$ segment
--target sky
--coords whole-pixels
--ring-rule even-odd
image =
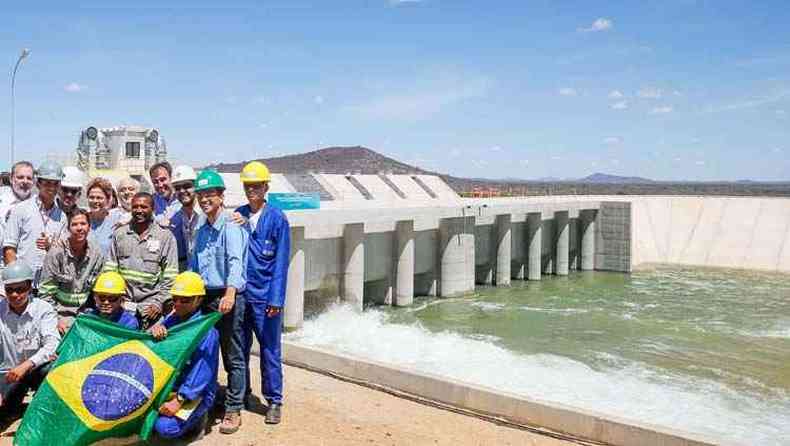
[[[218,161],[231,162],[303,152],[326,146],[362,145],[423,168],[461,176],[497,178],[578,178],[597,172],[671,180],[790,180],[790,9],[784,1],[670,0],[610,1],[337,0],[237,1],[210,2],[136,0],[132,6],[107,6],[110,2],[29,2],[4,3],[0,31],[0,62],[8,67],[8,81],[0,91],[0,166],[8,166],[10,139],[10,76],[22,47],[31,49],[16,78],[16,157],[40,161],[48,155],[73,153],[80,129],[128,124],[159,127],[173,158],[199,166]]]

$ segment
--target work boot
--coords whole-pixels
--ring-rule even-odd
[[[231,411],[226,413],[220,425],[219,431],[223,434],[232,434],[238,431],[242,423],[240,411]]]
[[[268,408],[266,413],[265,420],[265,424],[279,424],[281,420],[281,405],[279,404],[271,403]]]

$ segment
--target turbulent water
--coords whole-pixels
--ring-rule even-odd
[[[347,307],[338,306],[307,322],[302,330],[288,336],[294,341],[453,378],[532,397],[747,444],[790,444],[790,276],[736,271],[664,268],[628,275],[598,272],[573,274],[567,278],[546,278],[539,282],[515,282],[511,288],[480,288],[470,296],[453,299],[417,299],[412,307],[401,309],[369,309],[357,315]]]

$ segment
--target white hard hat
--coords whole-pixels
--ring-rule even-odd
[[[173,174],[171,184],[174,184],[187,181],[195,181],[197,176],[196,173],[192,167],[184,165],[180,165],[175,168]]]
[[[63,172],[64,176],[61,182],[61,187],[72,188],[84,188],[84,176],[82,171],[78,168],[74,166],[67,166],[63,168]]]

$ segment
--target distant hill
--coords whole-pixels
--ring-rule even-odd
[[[360,146],[352,146],[350,147],[330,147],[310,152],[279,157],[258,159],[266,164],[272,172],[288,174],[320,173],[337,174],[353,173],[358,174],[377,174],[382,173],[405,174],[436,174],[388,157],[368,148]],[[235,163],[221,163],[207,167],[215,168],[220,172],[239,172],[247,161]]]
[[[640,177],[629,177],[613,175],[601,173],[595,173],[576,181],[583,183],[610,184],[630,184],[653,183],[653,180]]]

